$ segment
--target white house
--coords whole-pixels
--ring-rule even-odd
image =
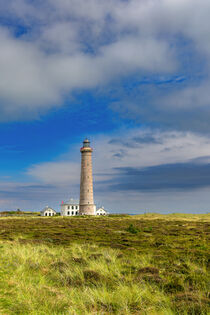
[[[74,216],[79,215],[79,203],[78,201],[74,201],[74,199],[70,199],[70,200],[61,203],[61,216]],[[102,207],[101,207],[95,211],[96,215],[105,215],[110,214]]]
[[[56,211],[50,207],[47,206],[40,212],[41,216],[52,216],[56,215]]]
[[[105,215],[109,214],[108,211],[105,210],[104,207],[101,207],[96,210],[96,215]]]
[[[73,199],[68,200],[70,201],[62,202],[61,205],[61,216],[74,216],[79,215],[79,205],[78,201],[74,201]]]

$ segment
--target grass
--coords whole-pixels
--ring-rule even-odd
[[[94,218],[83,217],[71,218],[22,218],[0,218],[0,314],[4,315],[15,314],[32,314],[36,315],[71,314],[159,314],[209,314],[209,279],[208,275],[209,261],[209,247],[208,236],[210,219],[209,215],[195,217],[174,215],[162,216],[146,215],[138,216],[117,216]]]

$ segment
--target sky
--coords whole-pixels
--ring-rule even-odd
[[[210,211],[210,70],[210,0],[72,0],[0,0],[0,211],[17,209],[39,211],[47,205],[59,210],[61,201],[71,198],[79,199],[80,162],[80,148],[85,137],[89,137],[93,150],[94,197],[96,204],[114,213],[139,213],[150,212],[169,213],[174,212],[205,213]]]

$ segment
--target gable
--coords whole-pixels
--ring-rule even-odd
[[[56,211],[53,209],[49,207],[48,208],[44,208],[41,212],[42,213],[48,212],[52,212],[56,214]]]

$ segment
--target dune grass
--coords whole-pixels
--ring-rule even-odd
[[[79,314],[167,314],[209,314],[209,283],[208,270],[209,264],[208,249],[208,235],[209,227],[208,222],[190,221],[186,222],[182,220],[146,219],[131,217],[112,217],[110,218],[68,218],[10,219],[0,219],[0,314],[4,315],[17,314],[44,314]]]

